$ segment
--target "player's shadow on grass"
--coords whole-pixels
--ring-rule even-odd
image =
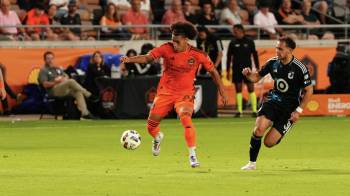
[[[334,169],[315,169],[309,168],[307,169],[294,169],[278,170],[280,172],[296,173],[313,174],[330,175],[350,175],[350,170]]]

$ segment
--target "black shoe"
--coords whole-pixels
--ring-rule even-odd
[[[257,113],[255,112],[253,112],[252,115],[252,117],[256,118],[257,117]]]
[[[87,114],[89,115],[85,115],[81,117],[81,120],[85,120],[89,119],[90,120],[95,120],[99,118],[91,114]]]
[[[88,97],[88,100],[94,103],[98,102],[100,100],[98,96],[94,95],[90,95],[92,96]]]
[[[243,117],[243,114],[239,112],[237,112],[234,116],[235,118],[239,118]]]

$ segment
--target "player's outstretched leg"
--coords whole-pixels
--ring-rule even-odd
[[[256,168],[256,161],[260,150],[261,144],[261,140],[264,134],[266,129],[271,125],[271,121],[264,116],[259,116],[256,121],[256,125],[255,126],[254,131],[250,140],[250,148],[249,152],[250,160],[246,165],[241,168],[243,170],[255,170]]]
[[[155,118],[152,118],[152,116],[150,116],[147,121],[147,128],[149,133],[153,138],[152,150],[152,154],[155,156],[158,156],[160,153],[160,145],[164,137],[164,135],[161,131],[160,133],[159,123],[160,125],[160,117],[159,119]]]
[[[191,167],[198,167],[200,164],[197,157],[196,152],[196,132],[192,122],[191,115],[192,117],[192,110],[180,109],[178,113],[182,124],[184,128],[184,133],[186,142],[189,149],[189,160]]]

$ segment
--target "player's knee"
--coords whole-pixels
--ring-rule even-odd
[[[254,134],[257,136],[263,136],[266,129],[265,127],[260,125],[256,125],[254,129]]]

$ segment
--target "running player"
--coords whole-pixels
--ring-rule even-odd
[[[174,107],[179,117],[184,128],[184,133],[186,142],[189,149],[189,159],[191,167],[198,167],[199,163],[195,152],[196,146],[196,133],[191,118],[194,108],[194,81],[198,67],[202,65],[210,74],[217,86],[220,94],[224,103],[227,104],[227,97],[219,75],[213,63],[205,53],[188,44],[189,39],[194,39],[198,33],[192,24],[185,22],[179,22],[171,25],[172,41],[164,44],[152,50],[146,55],[142,55],[131,57],[122,57],[121,61],[125,63],[148,63],[160,58],[164,58],[164,71],[158,86],[157,94],[154,100],[153,106],[150,111],[147,123],[147,127],[148,131],[153,138],[153,142],[152,151],[154,156],[158,156],[160,152],[160,145],[163,139],[164,135],[160,130],[159,123]]]
[[[268,74],[270,74],[274,81],[274,88],[270,91],[266,101],[264,102],[259,110],[254,129],[250,142],[250,159],[249,163],[241,168],[243,170],[252,170],[256,169],[256,161],[261,145],[261,140],[264,135],[266,130],[271,127],[266,135],[264,139],[264,145],[269,148],[270,148],[278,144],[284,136],[298,119],[308,101],[313,93],[310,76],[307,67],[294,57],[292,53],[296,47],[296,43],[290,37],[283,37],[278,40],[276,47],[276,51],[277,57],[271,58],[259,72],[253,71],[249,68],[244,68],[242,72],[251,82],[258,82],[263,77]],[[301,95],[304,90],[303,97]]]

